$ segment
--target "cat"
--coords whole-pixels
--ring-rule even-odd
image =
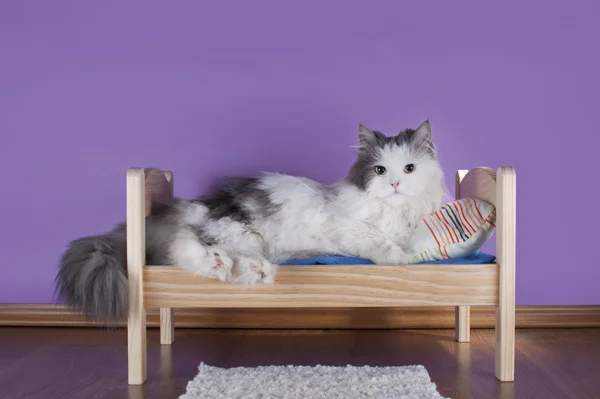
[[[422,218],[439,207],[444,196],[443,173],[438,162],[429,122],[425,121],[416,129],[407,129],[391,137],[361,125],[358,130],[358,154],[346,177],[335,184],[326,186],[306,178],[267,172],[257,177],[226,178],[220,185],[196,200],[175,199],[156,213],[146,218],[146,243],[147,263],[157,265],[179,265],[198,275],[245,284],[274,283],[278,264],[293,258],[304,258],[316,255],[336,255],[366,258],[377,264],[408,264],[409,260],[407,242],[411,232]],[[118,321],[126,317],[128,292],[126,268],[126,227],[124,222],[106,234],[73,240],[61,257],[55,282],[58,297],[69,305],[81,309],[87,317],[95,317],[106,322]]]

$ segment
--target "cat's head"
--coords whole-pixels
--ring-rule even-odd
[[[400,205],[412,199],[416,200],[436,194],[442,189],[442,172],[436,157],[436,151],[432,138],[430,122],[426,121],[415,130],[407,129],[394,136],[388,137],[378,131],[373,131],[362,125],[359,126],[359,150],[358,157],[350,170],[347,181],[367,193],[367,195],[381,199],[392,205]]]

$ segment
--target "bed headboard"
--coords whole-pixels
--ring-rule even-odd
[[[456,175],[456,198],[469,198],[480,199],[496,206],[496,171],[487,167],[477,167],[470,170],[459,170]]]
[[[144,168],[145,182],[145,212],[146,216],[151,215],[154,209],[158,206],[167,203],[173,196],[173,173],[169,171],[165,171],[155,168]]]

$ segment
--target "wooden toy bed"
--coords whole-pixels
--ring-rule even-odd
[[[142,385],[147,377],[146,362],[146,308],[160,308],[160,328],[161,344],[171,344],[174,339],[174,307],[234,308],[317,307],[348,307],[456,306],[456,341],[468,343],[470,332],[470,306],[493,305],[497,306],[496,333],[495,375],[499,381],[514,381],[515,327],[515,264],[516,178],[514,168],[500,167],[497,171],[487,168],[477,168],[458,171],[456,177],[456,198],[474,198],[484,200],[495,205],[497,214],[496,243],[496,264],[405,265],[280,266],[274,285],[259,284],[249,289],[241,285],[196,276],[180,266],[157,266],[145,265],[145,216],[151,214],[153,206],[169,200],[173,195],[173,173],[156,169],[131,168],[127,172],[127,252],[129,291],[128,334],[128,379],[130,385]]]

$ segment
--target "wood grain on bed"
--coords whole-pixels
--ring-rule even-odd
[[[492,305],[498,303],[498,266],[494,264],[479,265],[428,265],[394,266],[355,265],[347,266],[290,266],[280,267],[274,285],[260,284],[249,287],[234,283],[224,283],[217,280],[197,276],[183,268],[172,266],[144,266],[144,302],[146,307],[170,306],[175,307],[247,308],[278,307],[375,307],[384,306],[479,305]]]
[[[508,167],[502,167],[498,169],[497,184],[497,207],[496,256],[500,267],[499,296],[496,327],[496,340],[495,375],[501,381],[514,381],[515,331],[515,291],[516,255],[515,251],[516,245],[516,178],[515,169]]]
[[[466,305],[455,307],[455,337],[458,342],[470,342],[470,306]],[[461,184],[464,178],[469,171],[467,170],[458,170],[456,174],[455,185],[455,199],[461,199]]]
[[[166,307],[160,309],[160,320],[161,344],[166,345],[172,344],[174,341],[174,308]],[[163,184],[162,191],[167,191],[167,194],[160,197],[162,201],[167,201],[172,199],[174,195],[174,184],[173,173],[170,171],[164,171],[163,174],[169,186],[165,189]]]
[[[145,247],[145,217],[148,210],[145,205],[150,201],[145,201],[145,174],[143,169],[129,169],[127,173],[127,266],[129,287],[128,336],[128,356],[129,384],[136,385],[143,384],[147,377],[146,363],[146,355],[147,351],[146,340],[146,315],[144,306],[143,295],[144,288],[142,274],[146,256]]]

